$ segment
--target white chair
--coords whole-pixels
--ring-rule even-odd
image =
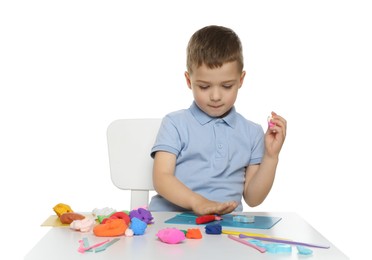
[[[151,149],[155,141],[157,133],[162,119],[121,119],[113,122],[108,126],[107,133],[109,159],[111,178],[114,185],[120,189],[131,191],[131,200],[130,209],[148,204],[149,200],[149,191],[154,190],[152,179],[152,174],[153,160],[150,155]]]

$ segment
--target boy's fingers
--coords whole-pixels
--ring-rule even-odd
[[[275,114],[274,118],[273,116],[274,123],[278,123],[282,125],[282,126],[286,126],[287,125],[287,121],[282,117],[279,115]]]
[[[286,136],[286,132],[287,122],[283,117],[279,115],[274,112],[271,112],[271,116],[268,128],[272,133],[283,133],[281,134],[285,137]]]

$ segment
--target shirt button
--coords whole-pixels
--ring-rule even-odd
[[[219,149],[222,149],[223,147],[222,143],[221,145],[220,143],[218,146]]]

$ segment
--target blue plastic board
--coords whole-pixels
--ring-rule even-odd
[[[273,227],[277,223],[282,219],[279,217],[257,216],[255,216],[255,223],[244,223],[233,221],[233,215],[227,214],[222,216],[223,219],[220,221],[216,221],[204,224],[203,225],[214,223],[212,224],[220,223],[221,226],[228,227],[245,228],[262,229],[269,229]],[[165,223],[172,224],[176,224],[197,225],[195,221],[197,217],[194,213],[185,212],[184,213],[178,214],[176,216],[169,219],[165,221]]]

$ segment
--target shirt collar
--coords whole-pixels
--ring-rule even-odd
[[[195,100],[190,107],[190,110],[192,114],[195,118],[201,125],[205,125],[206,124],[213,120],[218,119],[213,117],[212,117],[207,114],[200,109],[197,105],[196,106]],[[231,127],[234,128],[235,126],[237,113],[236,112],[235,107],[232,107],[232,108],[228,114],[224,117],[219,119],[221,119],[222,120]]]

